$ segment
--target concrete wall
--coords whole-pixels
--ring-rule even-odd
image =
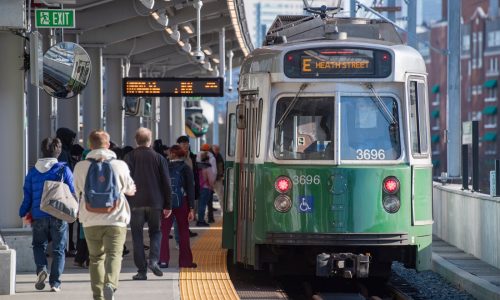
[[[441,239],[486,262],[500,269],[500,266],[500,198],[468,191],[462,191],[460,185],[442,185],[439,183],[434,183],[433,192],[433,212],[434,218],[433,233]]]

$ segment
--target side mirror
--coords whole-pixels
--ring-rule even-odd
[[[245,129],[246,127],[245,104],[238,104],[236,107],[236,114],[237,119],[236,121],[238,130],[239,129]]]
[[[65,99],[71,98],[79,94],[87,86],[91,71],[91,61],[89,55],[80,45],[70,42],[62,42],[53,46],[47,50],[43,57],[43,88],[50,96]]]

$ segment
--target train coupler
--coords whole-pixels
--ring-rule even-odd
[[[369,270],[370,256],[362,254],[344,253],[333,253],[329,254],[325,253],[317,254],[316,267],[316,275],[320,277],[324,277],[363,278],[367,278],[369,275]]]

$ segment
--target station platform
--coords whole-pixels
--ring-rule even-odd
[[[453,246],[434,236],[433,239],[432,252],[433,270],[442,276],[454,285],[465,290],[474,297],[479,300],[500,300],[500,270]]]
[[[124,257],[118,290],[115,298],[124,300],[153,299],[240,299],[230,280],[226,264],[226,251],[220,248],[222,235],[221,216],[216,216],[217,222],[203,228],[192,227],[193,231],[197,232],[198,236],[191,239],[191,244],[194,260],[199,266],[195,269],[178,268],[178,251],[175,247],[175,241],[170,238],[171,260],[167,269],[163,269],[164,277],[157,277],[148,271],[148,281],[133,281],[131,277],[137,273],[133,261],[133,255],[130,231],[127,236],[127,248],[132,251]],[[500,270],[495,268],[443,241],[434,236],[432,258],[434,271],[438,273],[456,286],[465,290],[477,299],[500,300]],[[36,276],[32,273],[18,273],[16,277],[16,294],[9,296],[0,296],[0,299],[34,299],[41,300],[70,299],[74,300],[93,299],[90,287],[90,278],[88,270],[73,265],[73,258],[67,258],[65,270],[62,276],[62,291],[58,293],[50,292],[48,286],[42,291],[37,291],[34,286]],[[145,244],[148,245],[147,231],[145,229]]]
[[[164,273],[163,277],[157,277],[148,270],[148,281],[133,281],[132,277],[137,271],[133,261],[133,251],[130,230],[128,231],[126,245],[130,252],[123,260],[118,289],[115,294],[115,299],[131,300],[156,299],[239,299],[228,275],[226,265],[226,250],[221,249],[222,225],[221,215],[217,214],[220,210],[216,212],[216,222],[209,227],[192,227],[191,230],[198,233],[197,237],[191,238],[191,244],[194,260],[198,265],[196,269],[178,268],[178,252],[174,239],[170,239],[171,259],[169,263],[169,268],[162,269]],[[36,276],[32,273],[18,273],[16,277],[16,295],[0,296],[0,299],[20,299],[54,300],[59,299],[84,300],[93,299],[90,284],[90,277],[88,269],[73,266],[74,258],[68,256],[66,260],[65,271],[61,277],[62,283],[62,291],[57,293],[51,292],[47,279],[45,290],[37,291],[34,286]],[[144,232],[145,245],[150,245],[146,228]]]

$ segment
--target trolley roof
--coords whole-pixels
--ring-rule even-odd
[[[369,19],[339,18],[321,18],[317,16],[278,16],[268,31],[264,47],[254,50],[245,60],[241,69],[241,74],[252,73],[269,73],[274,74],[272,81],[297,81],[286,77],[283,73],[283,63],[284,55],[290,51],[302,49],[328,47],[362,48],[388,50],[393,56],[393,73],[387,78],[373,80],[376,81],[405,81],[405,74],[410,73],[426,74],[425,62],[419,52],[413,48],[404,44],[394,25],[385,21]],[[333,80],[337,81],[341,79],[323,79],[327,81]],[[317,79],[296,79],[308,81]],[[357,79],[344,79],[348,81]]]

